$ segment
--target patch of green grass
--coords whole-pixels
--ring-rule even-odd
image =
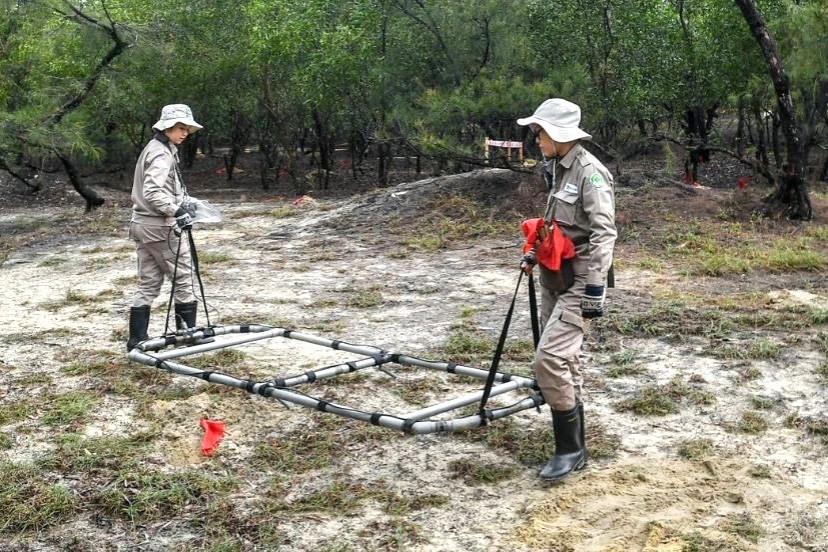
[[[755,411],[749,410],[743,412],[739,421],[736,425],[736,430],[744,433],[757,434],[768,430],[769,424],[764,414]]]
[[[778,358],[781,349],[778,343],[768,338],[761,338],[756,340],[752,341],[748,349],[748,357],[752,359],[762,360],[766,360]]]
[[[663,388],[656,386],[648,386],[636,392],[632,397],[616,403],[615,408],[620,411],[631,411],[637,415],[654,416],[672,414],[678,412],[679,406],[677,402]]]
[[[818,348],[823,354],[828,355],[828,333],[824,333],[820,332],[815,338],[816,344]]]
[[[290,217],[298,215],[301,211],[290,205],[283,205],[270,210],[266,214],[271,217],[277,219],[281,219]]]
[[[461,363],[478,363],[486,360],[490,360],[495,350],[495,344],[493,339],[478,331],[470,331],[454,329],[449,334],[440,350],[443,357],[448,358]]]
[[[406,401],[417,406],[424,406],[428,403],[430,398],[441,391],[444,387],[446,383],[433,376],[427,375],[423,377],[415,378],[396,379],[391,382],[391,391]]]
[[[66,263],[68,259],[58,256],[50,256],[50,257],[41,262],[39,266],[44,267],[51,267],[60,265]]]
[[[379,307],[383,302],[382,288],[378,285],[367,287],[367,288],[358,290],[354,293],[347,296],[344,302],[344,304],[350,307],[365,309]]]
[[[447,496],[442,494],[435,494],[427,493],[423,494],[411,493],[403,493],[392,491],[384,501],[383,509],[387,514],[395,516],[405,516],[418,511],[431,508],[438,508],[449,503],[451,499]]]
[[[608,377],[615,378],[629,376],[640,375],[646,372],[646,368],[640,365],[634,363],[640,353],[634,349],[626,349],[611,355],[612,366],[607,369],[606,373]]]
[[[773,408],[777,401],[772,398],[763,396],[752,396],[750,400],[751,402],[751,406],[756,410],[769,410]]]
[[[817,376],[821,384],[828,385],[828,360],[821,363],[815,370]]]
[[[114,478],[120,470],[136,469],[141,461],[147,456],[149,446],[156,436],[155,432],[151,430],[123,437],[86,438],[76,433],[61,435],[55,448],[37,461],[37,466],[42,469],[77,475],[91,474],[105,478]]]
[[[804,270],[816,271],[823,270],[826,266],[825,254],[821,247],[822,242],[807,235],[792,239],[790,235],[770,240],[762,233],[738,223],[727,225],[726,227],[705,225],[699,221],[680,221],[676,224],[668,224],[661,231],[661,235],[656,237],[656,241],[665,253],[665,257],[681,263],[688,275],[703,275],[720,276],[758,271],[785,272]]]
[[[462,437],[472,442],[482,443],[491,448],[506,452],[521,464],[534,467],[547,461],[554,451],[554,436],[551,425],[552,421],[545,407],[543,416],[549,420],[549,424],[539,431],[517,424],[513,419],[507,418],[499,420],[485,427],[461,433]],[[586,443],[591,458],[597,459],[614,457],[620,444],[618,437],[609,435],[602,424],[590,418],[587,411],[586,418]]]
[[[268,492],[267,497],[273,501],[269,506],[269,510],[275,512],[282,511],[294,513],[307,512],[321,512],[330,515],[351,515],[358,504],[367,500],[376,498],[379,492],[357,482],[349,481],[334,480],[322,488],[299,497],[289,502],[284,499],[284,492],[281,488],[277,493]]]
[[[512,418],[504,418],[493,423],[488,426],[459,434],[464,438],[472,442],[481,442],[492,448],[505,451],[512,455],[517,461],[525,465],[534,466],[547,461],[554,451],[554,436],[551,426],[551,418],[549,418],[549,425],[539,432],[519,425]],[[547,411],[546,416],[550,416]]]
[[[425,536],[420,525],[404,518],[394,518],[386,522],[375,522],[370,524],[359,534],[372,540],[377,534],[382,536],[375,545],[373,544],[369,547],[377,550],[408,550],[413,545],[428,543],[429,541]]]
[[[535,347],[532,339],[509,339],[504,343],[503,358],[515,362],[529,362],[533,361],[535,354]]]
[[[241,350],[225,348],[213,353],[195,356],[190,358],[188,365],[199,369],[214,368],[220,370],[225,370],[242,367],[246,360],[247,354]]]
[[[517,475],[517,469],[513,466],[507,465],[500,463],[487,464],[464,459],[459,459],[449,463],[448,468],[452,478],[457,479],[461,479],[468,485],[492,484],[513,478]]]
[[[13,444],[13,441],[11,436],[4,432],[0,432],[0,450],[3,450],[11,448]]]
[[[68,392],[52,397],[44,408],[44,413],[41,420],[44,424],[52,426],[65,426],[82,422],[93,408],[100,402],[100,394],[82,390]]]
[[[426,207],[427,215],[420,220],[411,234],[401,235],[401,245],[417,250],[434,251],[445,248],[451,245],[465,243],[489,237],[497,237],[515,235],[516,226],[518,215],[511,216],[481,205],[467,197],[455,195],[434,199]]]
[[[309,427],[303,427],[278,438],[271,438],[257,442],[252,461],[257,465],[265,466],[286,476],[324,468],[330,466],[340,454],[345,443],[341,433],[327,426],[325,421]]]
[[[50,484],[44,479],[44,475],[40,469],[30,466],[0,461],[0,526],[0,534],[16,534],[43,530],[52,526],[60,526],[74,516],[79,508],[77,500],[71,492],[63,486]]]
[[[227,492],[236,486],[234,479],[220,477],[197,470],[189,470],[166,472],[147,469],[120,470],[116,480],[92,498],[92,502],[106,515],[112,516],[135,523],[147,523],[179,516],[183,511],[187,511],[191,519],[202,519],[206,525],[210,521],[204,514],[211,508],[215,508],[215,503],[226,499]]]
[[[682,552],[743,552],[743,548],[732,544],[724,540],[709,537],[700,533],[693,532],[688,534],[682,534],[681,537],[684,542]]]
[[[741,382],[753,381],[761,378],[763,374],[761,370],[757,367],[751,364],[743,366],[738,370],[738,380]]]
[[[33,414],[37,410],[30,399],[25,399],[5,404],[0,404],[0,425],[3,425],[15,422],[23,419]]]
[[[763,464],[754,464],[748,469],[748,474],[752,477],[759,479],[770,479],[773,477],[773,473],[769,465]]]
[[[744,512],[728,516],[725,521],[724,530],[735,534],[753,543],[757,543],[759,539],[765,533],[760,524],[755,521],[750,513]]]
[[[233,257],[228,254],[222,252],[208,251],[199,251],[198,254],[199,265],[207,265],[225,263],[233,260]]]
[[[710,453],[713,447],[713,440],[706,438],[700,438],[696,439],[691,439],[683,441],[680,445],[678,451],[679,456],[686,459],[694,461],[699,461],[705,459]]]

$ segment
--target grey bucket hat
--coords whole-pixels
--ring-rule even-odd
[[[204,128],[194,120],[190,107],[184,104],[171,104],[163,107],[159,121],[153,125],[153,129],[160,131],[164,131],[172,127],[179,122],[186,124],[189,128],[190,134]]]
[[[543,102],[530,117],[517,119],[517,123],[522,126],[536,124],[543,128],[552,139],[557,142],[569,142],[581,139],[589,139],[593,137],[579,128],[581,113],[579,106],[566,100],[558,98],[551,98]]]

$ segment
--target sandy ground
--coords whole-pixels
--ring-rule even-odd
[[[418,528],[416,537],[403,534],[382,509],[368,500],[353,504],[343,516],[325,512],[302,512],[278,517],[280,540],[272,550],[553,551],[828,550],[828,467],[825,443],[784,422],[791,412],[817,417],[826,411],[828,397],[813,371],[824,359],[811,347],[788,347],[778,359],[756,362],[762,376],[742,383],[733,364],[705,355],[705,342],[692,338],[676,344],[656,339],[623,338],[622,349],[635,352],[641,375],[606,378],[612,355],[589,338],[582,358],[587,370],[586,417],[619,443],[614,457],[592,459],[587,469],[554,486],[542,484],[535,475],[539,465],[527,465],[505,451],[459,435],[389,436],[373,441],[348,443],[336,464],[292,477],[284,489],[288,502],[336,477],[373,487],[389,486],[402,493],[444,495],[446,503],[408,513],[404,519]],[[202,258],[222,254],[225,259],[202,264],[212,323],[260,322],[288,326],[325,337],[427,357],[435,356],[464,309],[472,309],[475,326],[496,337],[516,282],[517,235],[479,241],[452,249],[397,256],[377,213],[417,188],[403,185],[363,199],[304,206],[298,216],[274,218],[271,203],[217,203],[226,218],[222,224],[197,226],[193,232]],[[84,376],[66,376],[60,368],[87,350],[120,351],[134,280],[134,256],[123,225],[109,237],[78,236],[12,252],[0,268],[0,403],[7,404],[44,390],[31,380],[47,382],[54,392],[85,388]],[[151,409],[162,430],[147,461],[172,470],[191,466],[208,473],[235,473],[248,465],[256,443],[292,435],[319,420],[347,437],[359,422],[330,423],[330,416],[236,392],[208,393],[209,384],[178,375],[174,385],[201,390],[183,400],[154,402]],[[131,528],[83,514],[70,523],[35,535],[0,535],[1,550],[142,550],[197,549],[198,536],[180,518]],[[242,347],[256,376],[293,374],[349,359],[347,355],[326,348],[277,339]],[[645,418],[617,410],[616,403],[646,384],[664,384],[677,377],[698,382],[715,397],[715,404],[684,405],[677,414]],[[384,409],[399,413],[415,408],[388,389],[420,378],[414,370],[400,374],[399,381],[370,369],[357,384],[326,388],[339,400],[367,410]],[[88,437],[137,433],[147,424],[131,401],[116,394],[105,396],[81,432]],[[3,461],[31,462],[54,448],[53,430],[26,418],[1,427],[13,442],[0,456]],[[607,301],[621,312],[642,292],[673,285],[670,275],[623,269]],[[495,483],[472,484],[451,475],[450,464],[458,460],[512,467],[515,476]],[[771,427],[758,435],[729,430],[755,396],[768,397],[780,406],[762,412]],[[207,459],[199,451],[201,416],[226,420],[228,430],[216,456]],[[277,472],[265,466],[234,492],[239,516],[257,503],[263,483]],[[549,413],[530,410],[510,418],[524,433],[542,438],[549,423]],[[772,300],[826,304],[825,290],[778,290]],[[677,454],[682,442],[709,438],[713,445],[703,459],[686,459]],[[434,399],[478,387],[435,374]],[[382,301],[369,308],[350,307],[344,300],[357,290],[378,290]],[[528,308],[519,306],[512,334],[529,338]],[[59,302],[73,293],[98,298],[93,305]],[[30,211],[7,210],[0,223],[33,216]],[[162,308],[155,308],[150,334],[163,331]],[[36,216],[56,221],[69,213],[56,209]],[[154,369],[134,364],[135,371]]]

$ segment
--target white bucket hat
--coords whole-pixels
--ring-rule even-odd
[[[517,123],[522,126],[536,124],[543,128],[552,139],[557,142],[569,142],[581,139],[589,139],[593,137],[579,128],[581,113],[579,106],[566,100],[558,98],[552,98],[545,101],[537,108],[532,116],[524,118],[517,119]]]
[[[189,128],[190,133],[195,132],[203,127],[193,119],[192,110],[186,104],[172,104],[162,107],[161,116],[158,122],[153,125],[153,129],[157,130],[162,132],[172,127],[179,122],[186,124]]]

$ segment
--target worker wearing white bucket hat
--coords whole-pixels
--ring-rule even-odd
[[[191,109],[182,103],[163,106],[160,117],[153,127],[157,132],[141,153],[136,163],[131,197],[133,205],[129,234],[136,244],[138,263],[138,289],[130,309],[128,351],[147,338],[147,334],[151,305],[159,294],[165,277],[172,279],[175,273],[174,292],[176,321],[178,328],[195,326],[197,304],[192,285],[192,263],[188,240],[181,239],[181,230],[189,230],[193,214],[189,205],[187,191],[179,165],[178,147],[189,135],[203,127],[194,120]]]
[[[556,481],[585,466],[587,457],[584,435],[584,414],[581,392],[583,381],[579,359],[587,319],[602,316],[605,292],[611,272],[614,245],[616,237],[613,179],[606,167],[582,146],[581,141],[592,137],[580,128],[581,110],[576,104],[560,98],[552,98],[543,102],[530,117],[517,119],[518,125],[532,127],[545,161],[543,168],[548,190],[548,198],[544,216],[546,227],[557,224],[564,236],[574,243],[576,257],[565,261],[562,270],[553,272],[541,263],[540,278],[542,291],[541,322],[543,329],[534,362],[535,375],[544,398],[551,407],[556,444],[555,454],[541,470],[540,477],[545,480]],[[533,253],[523,257],[524,270],[530,271],[536,262]]]

